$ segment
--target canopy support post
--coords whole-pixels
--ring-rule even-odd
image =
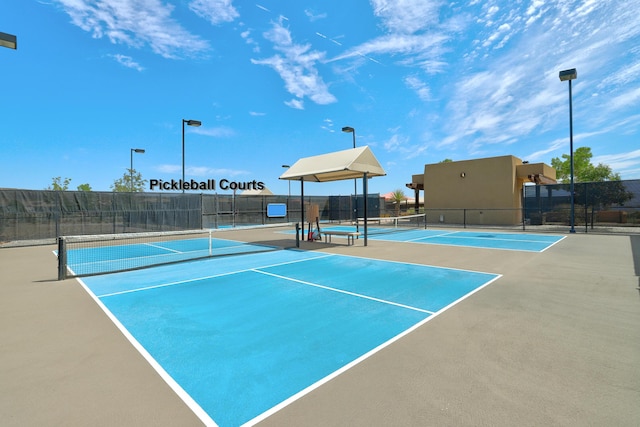
[[[364,246],[367,246],[368,238],[368,199],[367,176],[367,172],[365,172],[363,176],[363,184],[364,202],[363,200],[364,208]]]

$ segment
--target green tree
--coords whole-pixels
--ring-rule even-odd
[[[595,166],[591,163],[592,153],[590,147],[580,147],[574,151],[574,182],[591,182],[614,181],[620,181],[620,174],[614,173],[610,167],[601,163]],[[559,158],[552,158],[551,163],[552,167],[556,170],[557,180],[562,183],[566,183],[570,182],[570,154],[564,154]]]
[[[89,192],[92,191],[90,184],[86,183],[84,184],[80,184],[82,185],[77,186],[77,190],[80,191],[85,191]]]
[[[66,178],[63,180],[59,177],[56,177],[52,178],[52,183],[48,188],[47,186],[46,190],[63,191],[67,191],[70,183],[71,182],[71,178]]]
[[[114,192],[143,192],[147,182],[147,180],[143,179],[141,174],[133,169],[127,169],[127,171],[122,178],[116,179],[110,187]]]
[[[445,159],[439,162],[440,163],[444,163],[453,162],[453,160],[448,158]]]
[[[391,195],[391,199],[395,205],[395,216],[399,216],[400,212],[400,208],[402,201],[406,200],[406,195],[405,195],[403,190],[401,189],[397,189],[393,191]]]
[[[633,194],[626,189],[618,173],[614,173],[610,166],[600,163],[594,166],[591,161],[592,153],[590,147],[580,147],[574,151],[574,182],[585,184],[575,185],[574,192],[576,203],[594,207],[608,208],[612,204],[622,205],[633,197]],[[557,178],[561,183],[566,184],[570,182],[570,155],[564,153],[561,158],[554,158],[550,161],[557,173]]]

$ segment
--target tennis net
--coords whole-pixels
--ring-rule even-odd
[[[243,254],[275,250],[279,248],[262,244],[252,243],[219,238],[215,238],[211,230],[194,230],[190,231],[154,232],[80,236],[63,236],[58,238],[58,279],[63,280],[67,278],[93,275],[138,269],[160,265],[211,257]]]
[[[367,234],[381,234],[390,233],[414,229],[426,229],[426,214],[414,214],[412,215],[408,215],[392,217],[381,217],[367,218],[366,222],[367,226]],[[365,222],[364,218],[358,218],[358,229],[362,232]]]

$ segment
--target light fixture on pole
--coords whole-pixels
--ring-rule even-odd
[[[288,180],[288,196],[286,205],[287,207],[287,219],[289,216],[289,202],[291,195],[291,180]],[[290,168],[290,165],[282,165],[282,168],[286,168],[286,169]]]
[[[133,148],[131,149],[130,150],[131,155],[130,170],[130,191],[132,192],[134,191],[133,178],[133,152],[142,154],[145,153],[145,149]]]
[[[0,33],[0,46],[5,47],[16,50],[17,48],[17,37],[14,35],[9,34],[1,32]]]
[[[572,99],[572,80],[577,78],[577,71],[576,68],[565,70],[559,72],[560,81],[569,81],[569,110],[570,132],[570,210],[570,233],[575,233],[575,222],[574,177],[573,141]]]
[[[181,187],[184,194],[185,171],[185,125],[197,127],[201,126],[201,121],[195,120],[189,120],[183,119],[182,122],[182,183]]]
[[[358,180],[354,179],[354,193],[355,203],[353,209],[353,213],[354,217],[353,219],[357,226],[357,181]],[[342,131],[346,133],[352,133],[353,137],[353,147],[355,150],[356,146],[356,133],[354,128],[352,127],[346,126],[342,128]]]

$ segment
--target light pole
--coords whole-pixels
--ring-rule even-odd
[[[181,186],[182,188],[182,193],[184,193],[185,171],[185,125],[197,127],[201,126],[201,121],[195,120],[188,120],[182,119],[182,182]]]
[[[142,154],[145,153],[145,149],[133,148],[131,149],[130,150],[131,155],[130,170],[130,184],[131,192],[135,191],[134,190],[133,179],[133,152]]]
[[[559,72],[560,81],[569,81],[569,108],[570,130],[570,210],[570,233],[574,233],[576,232],[574,227],[575,223],[574,182],[574,170],[573,147],[573,135],[572,112],[572,80],[577,78],[577,71],[576,68],[565,70]]]
[[[355,202],[353,210],[354,221],[357,227],[358,222],[357,221],[357,181],[358,180],[354,179],[354,194]],[[353,147],[355,150],[356,146],[356,133],[354,128],[352,127],[346,126],[342,128],[342,131],[346,133],[352,133],[353,137]]]
[[[287,209],[287,220],[288,222],[289,214],[289,202],[291,194],[291,180],[288,180],[288,196],[286,205]],[[282,165],[282,168],[286,168],[286,169],[290,168],[290,165]]]
[[[14,35],[9,34],[1,32],[0,33],[0,46],[1,46],[16,50],[17,48],[17,37]]]

